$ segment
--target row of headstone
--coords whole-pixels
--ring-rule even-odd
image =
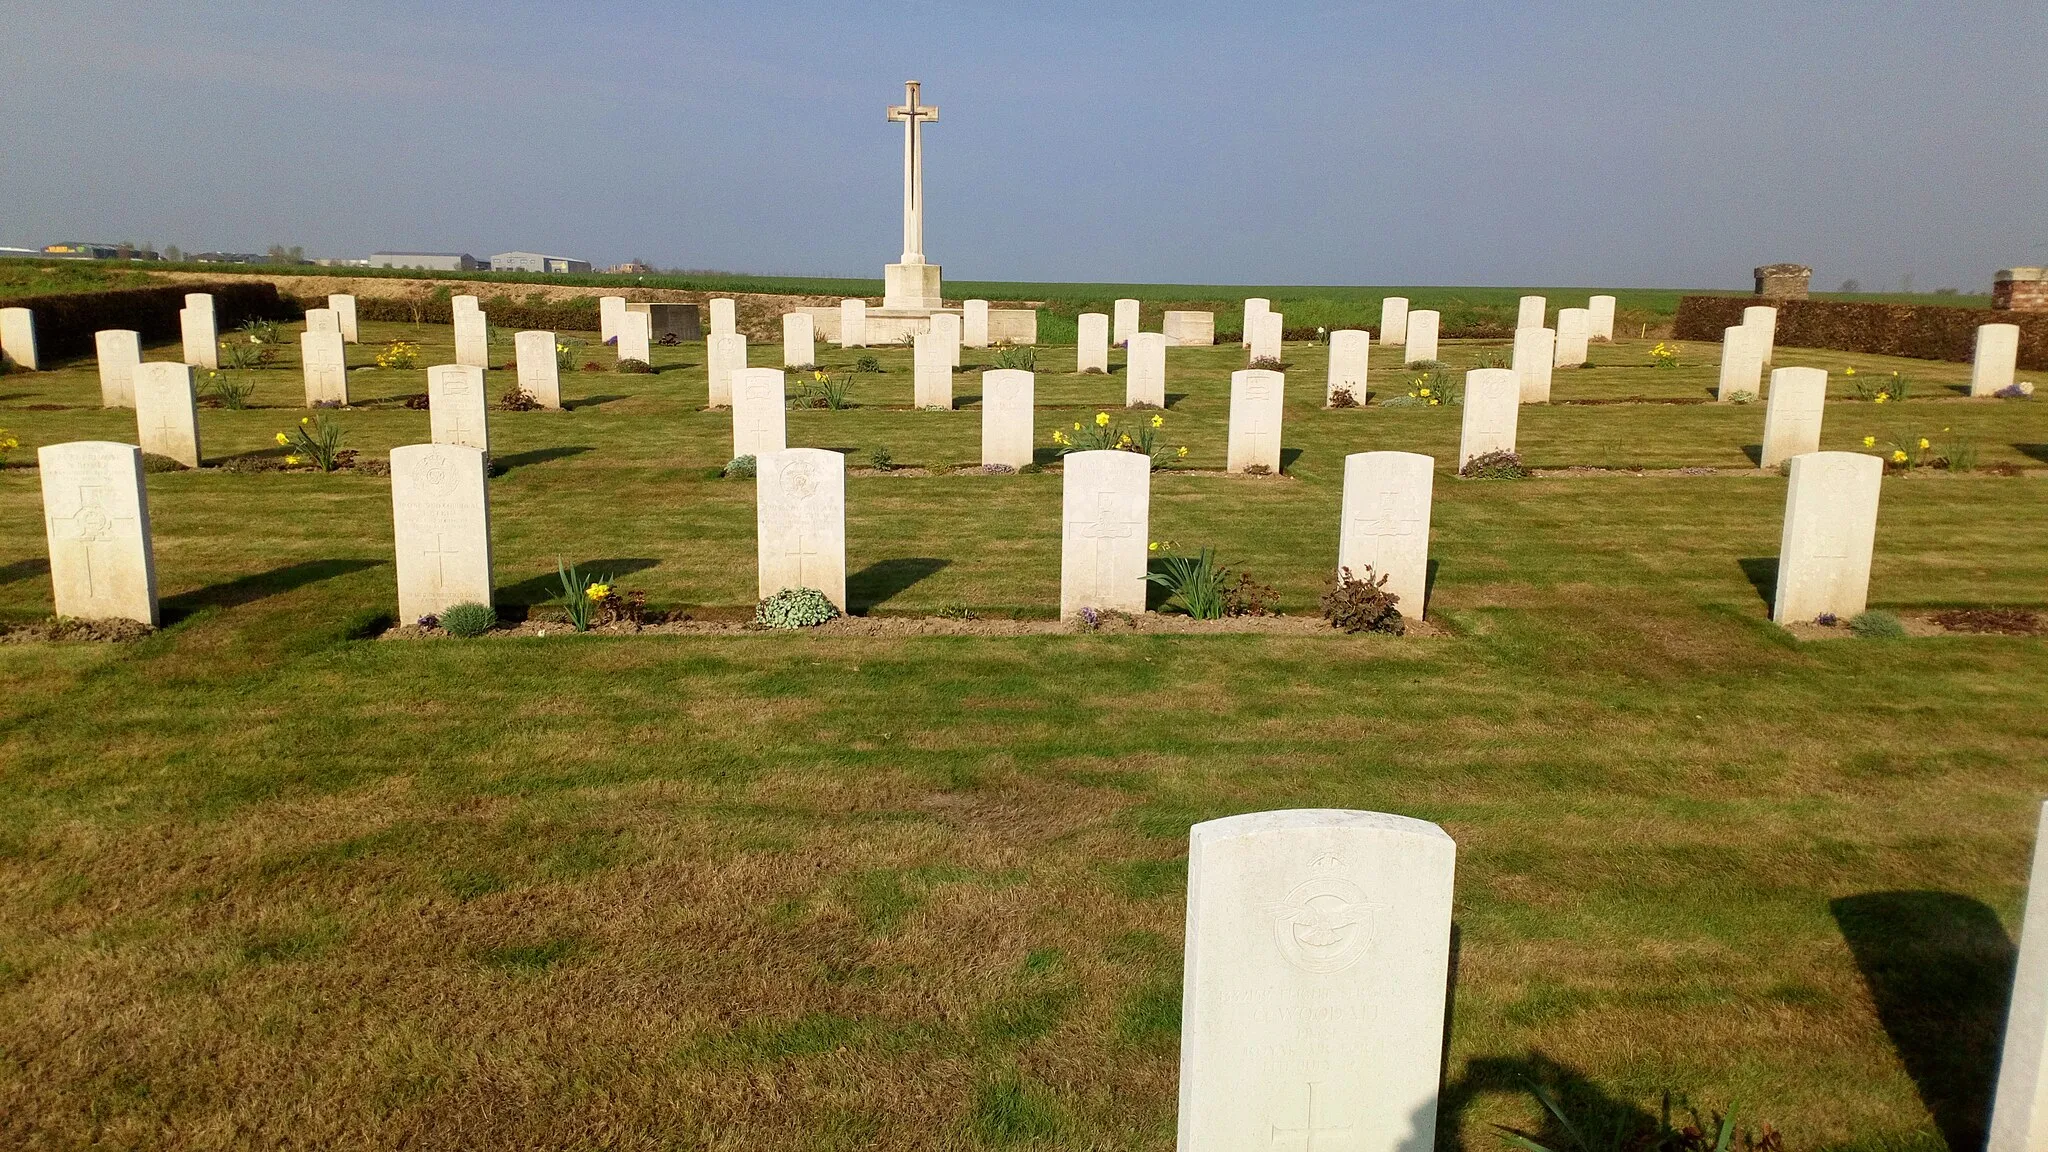
[[[489,368],[488,322],[486,314],[480,309],[477,297],[473,295],[458,295],[452,298],[455,353],[456,364],[485,369]]]
[[[219,366],[218,336],[214,300],[210,293],[192,293],[185,296],[185,307],[180,310],[180,328],[184,364],[216,371]]]
[[[40,361],[35,336],[34,317],[31,309],[20,307],[0,308],[0,356],[23,370],[40,370]]]
[[[337,293],[328,295],[328,309],[335,314],[338,330],[346,343],[360,343],[360,329],[357,311],[357,299],[351,294]]]
[[[1576,327],[1577,321],[1567,323],[1566,312],[1578,311],[1584,314],[1584,329],[1587,340],[1612,341],[1616,298],[1610,295],[1593,295],[1583,309],[1559,309],[1558,324],[1554,330],[1561,341],[1566,339],[1568,329]],[[1546,328],[1547,298],[1539,295],[1526,295],[1519,298],[1516,330]],[[1583,357],[1578,361],[1556,360],[1556,366],[1583,363]]]

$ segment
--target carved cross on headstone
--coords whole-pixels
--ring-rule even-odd
[[[443,532],[435,531],[431,533],[434,543],[433,547],[422,549],[422,555],[433,562],[435,588],[441,588],[446,586],[445,563],[447,557],[461,555],[464,550],[458,547],[448,547]]]
[[[1272,1126],[1271,1144],[1275,1147],[1297,1147],[1303,1152],[1328,1152],[1352,1141],[1345,1134],[1352,1132],[1352,1126],[1332,1124],[1320,1117],[1317,1107],[1317,1083],[1311,1081],[1306,1084],[1307,1097],[1306,1120],[1304,1126],[1299,1128],[1282,1128],[1276,1124]]]
[[[1109,492],[1096,492],[1094,502],[1096,511],[1093,519],[1078,527],[1081,536],[1092,541],[1092,552],[1098,587],[1107,585],[1115,576],[1108,561],[1113,560],[1113,551],[1106,545],[1107,541],[1131,538],[1138,521],[1124,512],[1123,502],[1116,494]]]
[[[921,131],[923,124],[939,120],[939,108],[920,104],[920,81],[906,81],[905,105],[888,107],[887,116],[890,122],[903,122],[905,126],[904,175],[904,248],[900,262],[907,264],[924,264],[922,245],[922,154]]]
[[[135,517],[113,514],[102,503],[102,488],[82,484],[77,491],[78,508],[68,515],[50,517],[51,524],[66,534],[64,538],[77,542],[83,555],[89,596],[98,597],[102,591],[97,584],[98,573],[93,564],[93,549],[95,545],[104,545],[112,542],[114,525],[133,521]]]

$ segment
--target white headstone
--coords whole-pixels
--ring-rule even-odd
[[[461,444],[435,443],[398,446],[390,452],[396,567],[400,620],[408,625],[462,603],[493,604],[492,562],[486,452]]]
[[[748,366],[746,337],[742,334],[734,333],[715,333],[707,338],[708,405],[715,408],[731,406],[732,401],[732,381],[733,373]]]
[[[1581,308],[1561,308],[1558,313],[1553,362],[1556,367],[1578,367],[1586,363],[1588,357],[1589,317],[1587,311]]]
[[[132,330],[103,330],[95,333],[96,357],[104,407],[134,407],[134,370],[141,361],[140,354],[139,333]]]
[[[339,331],[347,343],[360,343],[360,331],[356,298],[353,294],[337,293],[328,295],[328,308],[336,313],[339,323]]]
[[[139,446],[144,453],[173,459],[189,468],[198,468],[201,458],[196,398],[191,367],[180,363],[150,362],[137,364],[133,377]]]
[[[159,618],[149,516],[140,447],[98,440],[51,444],[38,449],[38,463],[56,616],[86,619],[122,618],[157,625]]]
[[[456,363],[485,370],[489,368],[489,355],[487,317],[483,312],[473,309],[459,309],[454,312],[453,321]]]
[[[1818,452],[1828,375],[1824,369],[1796,367],[1775,370],[1771,373],[1766,409],[1760,467],[1770,468],[1799,455]]]
[[[599,298],[600,339],[602,343],[611,343],[617,338],[621,325],[621,319],[627,310],[625,298],[620,296],[604,296]]]
[[[1865,610],[1883,468],[1883,459],[1866,453],[1812,451],[1791,457],[1772,618],[1779,623],[1811,621],[1822,613],[1832,613],[1845,620]]]
[[[736,332],[736,304],[732,298],[714,298],[709,301],[711,330],[714,335],[732,333]]]
[[[515,361],[519,388],[546,409],[559,410],[561,406],[556,334],[551,331],[529,330],[515,333]]]
[[[1241,473],[1262,465],[1272,474],[1279,474],[1281,465],[1281,438],[1285,376],[1279,371],[1256,369],[1236,371],[1232,375],[1227,450],[1227,472]]]
[[[811,367],[817,364],[813,317],[804,313],[785,313],[782,318],[784,368]]]
[[[1555,352],[1556,333],[1551,329],[1538,327],[1517,329],[1513,350],[1513,368],[1519,380],[1522,403],[1549,403]]]
[[[24,370],[39,370],[40,364],[35,338],[33,315],[30,309],[18,307],[0,308],[0,355]]]
[[[1158,408],[1165,408],[1166,356],[1167,339],[1163,334],[1135,332],[1128,337],[1126,361],[1126,407],[1147,405]]]
[[[946,349],[948,354],[949,367],[958,368],[961,364],[962,320],[959,315],[951,313],[935,313],[930,317],[929,329]]]
[[[1338,391],[1345,391],[1357,404],[1364,405],[1368,399],[1369,357],[1372,339],[1369,331],[1345,329],[1329,332],[1329,362],[1326,401],[1327,406]]]
[[[987,300],[972,299],[963,301],[961,342],[965,347],[986,348],[990,344],[989,325],[989,304]]]
[[[321,402],[333,402],[345,406],[349,403],[348,383],[344,339],[338,331],[328,332],[305,332],[300,335],[302,370],[306,404],[309,408]]]
[[[1440,314],[1433,310],[1421,310],[1407,313],[1405,319],[1406,340],[1405,345],[1405,363],[1439,360],[1438,341]]]
[[[1254,362],[1263,360],[1281,361],[1283,353],[1283,315],[1269,310],[1252,318],[1249,348],[1249,361]]]
[[[1588,307],[1588,334],[1590,339],[1612,342],[1615,314],[1616,298],[1611,295],[1594,295],[1589,298]]]
[[[1063,457],[1063,537],[1061,583],[1061,619],[1073,619],[1085,608],[1140,613],[1144,611],[1149,550],[1149,487],[1151,460],[1142,453],[1092,449]]]
[[[1526,295],[1519,298],[1517,330],[1544,327],[1547,313],[1547,299],[1539,295]]]
[[[341,334],[340,318],[337,312],[331,308],[314,308],[305,310],[305,331],[313,333],[326,333]]]
[[[2048,804],[2043,805],[2038,816],[2015,971],[1995,1084],[1986,1152],[2037,1152],[2048,1145]]]
[[[1383,347],[1406,347],[1407,335],[1409,311],[1409,299],[1404,297],[1387,297],[1382,300],[1380,341]]]
[[[2015,324],[1996,323],[1979,326],[1976,331],[1970,391],[1972,397],[1988,396],[2014,383],[2020,328]]]
[[[1745,325],[1725,327],[1716,399],[1726,401],[1739,392],[1746,392],[1753,400],[1762,394],[1762,334],[1758,329]]]
[[[188,306],[179,312],[184,364],[209,369],[219,369],[218,341],[210,295],[200,294],[208,303],[204,309]]]
[[[216,308],[215,299],[211,293],[189,293],[184,296],[185,307],[202,313],[211,318],[215,318]]]
[[[458,444],[488,452],[489,444],[484,375],[482,369],[464,365],[438,365],[428,368],[428,389],[430,413],[430,438],[434,444]]]
[[[935,407],[949,409],[953,408],[952,371],[947,338],[939,332],[916,333],[913,338],[913,406],[919,410]]]
[[[1521,391],[1519,375],[1511,369],[1474,369],[1466,373],[1459,457],[1459,469],[1475,457],[1498,451],[1515,452]]]
[[[845,608],[845,457],[837,451],[798,447],[757,456],[757,544],[759,596],[763,598],[785,589],[810,588],[820,591],[844,612]]]
[[[1417,1152],[1433,1147],[1444,1038],[1456,846],[1440,827],[1384,812],[1296,810],[1245,814],[1196,824],[1190,835],[1177,1152],[1245,1152],[1272,1149],[1356,1152]]]
[[[982,374],[981,420],[982,458],[983,465],[998,464],[1021,468],[1033,462],[1035,433],[1034,406],[1035,377],[1031,371],[1012,369],[989,370]]]
[[[472,313],[480,311],[480,305],[479,298],[471,293],[451,296],[451,308],[453,313],[458,314],[467,312]]]
[[[1214,312],[1176,310],[1162,313],[1162,332],[1173,346],[1212,346],[1215,341]]]
[[[1768,366],[1774,364],[1775,334],[1777,323],[1777,309],[1772,306],[1751,306],[1744,309],[1744,324],[1760,332],[1759,344],[1763,365]]]
[[[786,382],[784,371],[770,368],[741,368],[732,373],[733,458],[750,455],[756,457],[786,448]]]
[[[619,333],[615,347],[617,361],[633,360],[651,364],[651,335],[652,319],[649,313],[628,310],[619,320]]]
[[[1247,298],[1244,302],[1241,329],[1241,343],[1248,347],[1253,343],[1257,318],[1271,312],[1270,300],[1266,298]]]
[[[1402,615],[1415,619],[1424,616],[1428,570],[1428,546],[1433,490],[1433,457],[1399,451],[1379,451],[1346,455],[1338,559],[1340,571],[1348,568],[1354,577],[1363,579],[1368,565],[1377,576],[1387,576],[1386,591],[1398,597]]]
[[[840,344],[842,348],[867,346],[867,306],[864,299],[845,299],[841,301]]]
[[[1077,372],[1087,372],[1091,371],[1108,372],[1109,316],[1101,313],[1084,313],[1078,317]]]
[[[1140,301],[1128,298],[1121,298],[1114,301],[1111,343],[1120,346],[1126,345],[1130,337],[1140,330]]]

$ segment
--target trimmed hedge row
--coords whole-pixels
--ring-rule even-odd
[[[2048,369],[2048,314],[1952,307],[1825,301],[1771,300],[1778,312],[1775,342],[1780,346],[1826,349],[1967,363],[1973,359],[1976,328],[1987,323],[2013,323],[2020,328],[2018,367],[2036,370]],[[1741,324],[1743,309],[1763,302],[1752,296],[1686,296],[1681,299],[1673,329],[1676,339],[1719,343],[1725,328]]]
[[[289,320],[300,318],[303,310],[281,298],[275,286],[267,282],[240,280],[230,282],[181,284],[167,286],[32,296],[6,302],[9,307],[24,307],[32,310],[39,357],[46,361],[96,354],[95,334],[100,330],[136,330],[144,346],[181,338],[179,314],[187,294],[205,292],[214,295],[217,328],[225,333],[252,319]]]
[[[600,330],[597,296],[550,300],[533,298],[524,301],[503,295],[479,299],[479,307],[485,312],[491,325],[504,330],[535,330],[593,332]],[[387,322],[453,325],[452,296],[444,289],[429,295],[405,297],[357,296],[357,319]],[[325,307],[325,296],[314,298],[296,298],[301,307]]]

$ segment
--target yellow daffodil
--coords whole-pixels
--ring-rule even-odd
[[[1431,391],[1428,387],[1419,388],[1418,395],[1421,397],[1426,398],[1431,395]]]
[[[305,425],[309,423],[310,418],[302,417],[300,421],[300,425]]]
[[[588,599],[595,601],[604,599],[610,594],[611,585],[603,583],[594,583],[586,587],[586,595]]]
[[[1908,454],[1903,450],[1895,450],[1892,455],[1893,462],[1902,463],[1908,461]]]
[[[1918,449],[1925,450],[1930,448],[1930,442],[1928,439],[1923,437],[1918,440]]]
[[[1163,427],[1163,416],[1155,415],[1151,420],[1151,427],[1156,429]]]
[[[1152,552],[1157,552],[1160,546],[1157,541],[1149,542],[1148,550]]]
[[[277,432],[275,436],[276,443],[280,445],[286,445],[290,442],[286,434],[282,432]]]
[[[1110,423],[1110,416],[1106,413],[1098,413],[1094,421],[1098,427],[1107,427]]]
[[[1184,458],[1188,455],[1188,448],[1185,446],[1180,446],[1177,451],[1177,457]]]
[[[1078,421],[1073,424],[1074,430],[1078,431],[1082,429],[1082,424]]]
[[[1863,439],[1863,445],[1866,447],[1872,447],[1875,443],[1875,436],[1865,436]]]
[[[1856,375],[1856,370],[1852,367],[1847,367],[1843,373],[1847,376],[1852,376]]]
[[[1889,394],[1880,392],[1875,398],[1873,402],[1879,404],[1886,403],[1889,398]]]
[[[297,466],[300,462],[300,458],[295,455],[287,455],[284,459],[287,466]]]

